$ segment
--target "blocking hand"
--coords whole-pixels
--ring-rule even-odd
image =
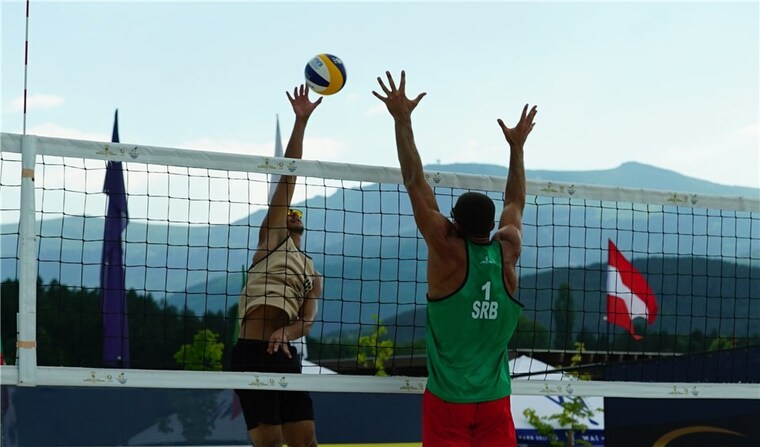
[[[521,118],[515,127],[511,128],[506,127],[502,120],[498,119],[497,121],[503,132],[506,139],[511,146],[523,146],[529,134],[532,130],[535,124],[533,120],[537,112],[537,106],[533,106],[528,113],[528,104],[526,104],[522,112]]]
[[[406,118],[410,118],[412,112],[426,93],[421,93],[413,100],[407,99],[405,91],[405,71],[401,72],[400,84],[398,90],[390,73],[386,70],[386,74],[390,88],[386,87],[381,77],[376,78],[386,97],[384,97],[372,90],[373,95],[384,102],[390,113],[395,119]]]
[[[309,100],[309,89],[303,83],[299,87],[295,87],[293,93],[293,97],[291,97],[290,92],[285,92],[292,106],[297,118],[308,119],[311,114],[314,110],[322,101],[323,97],[321,97],[313,103]]]

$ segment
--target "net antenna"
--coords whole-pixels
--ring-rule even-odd
[[[279,116],[280,115],[276,114],[276,125],[275,142],[274,157],[282,158],[284,154],[283,149],[281,138],[280,125],[279,120]],[[269,202],[270,204],[276,188],[276,187],[280,180],[281,176],[277,174],[270,174],[268,186],[269,190],[268,194]]]
[[[30,0],[26,0],[25,37],[24,64],[24,76],[23,99],[23,115],[22,134],[26,136],[27,110],[27,91],[28,69],[29,40],[29,28],[30,6]]]

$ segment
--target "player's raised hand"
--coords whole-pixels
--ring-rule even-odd
[[[407,98],[405,90],[405,71],[401,71],[400,83],[397,89],[391,73],[386,71],[389,87],[386,86],[381,77],[377,77],[378,82],[385,95],[385,97],[372,90],[373,95],[384,102],[390,113],[395,119],[404,118],[409,118],[414,110],[426,93],[420,93],[415,99],[411,100]]]
[[[297,118],[308,119],[311,114],[314,110],[322,101],[323,97],[321,97],[314,102],[311,102],[308,97],[309,93],[309,88],[302,84],[294,89],[292,98],[289,92],[285,92],[293,108],[295,114]]]
[[[496,119],[503,132],[506,139],[511,146],[523,146],[528,136],[535,125],[533,121],[537,111],[537,106],[533,106],[528,113],[529,104],[525,104],[521,117],[516,126],[512,128],[508,128],[501,119]]]

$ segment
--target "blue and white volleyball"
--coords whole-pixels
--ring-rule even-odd
[[[333,55],[323,53],[316,56],[309,61],[305,69],[305,77],[307,86],[315,92],[322,95],[331,95],[336,93],[342,89],[346,81],[346,72],[345,67],[341,59]]]

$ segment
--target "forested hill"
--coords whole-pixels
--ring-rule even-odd
[[[687,335],[695,331],[727,337],[747,338],[760,336],[760,266],[739,265],[717,259],[678,257],[652,257],[633,260],[633,265],[644,274],[656,297],[659,309],[657,320],[646,329],[651,332]],[[597,336],[624,331],[606,322],[606,285],[607,265],[598,263],[583,267],[547,269],[537,274],[521,276],[517,299],[525,305],[524,317],[535,321],[548,330],[555,330],[558,318],[566,318],[558,309],[557,300],[563,289],[569,292],[572,313],[570,332],[577,335],[582,331]],[[425,316],[423,296],[419,306],[382,320],[389,330],[389,336],[405,341],[424,335]],[[320,320],[329,321],[336,315],[322,315]],[[336,331],[325,330],[332,335]]]

